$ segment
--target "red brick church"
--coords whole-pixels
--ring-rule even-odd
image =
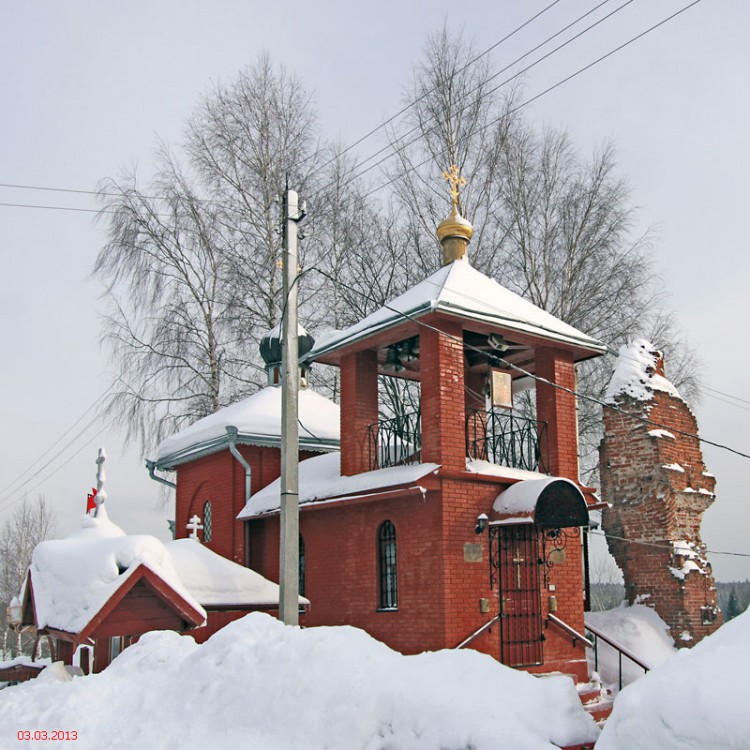
[[[587,678],[585,649],[574,633],[584,633],[585,555],[584,534],[596,496],[579,482],[575,385],[575,363],[603,354],[603,345],[516,295],[472,267],[466,255],[473,229],[457,212],[455,197],[453,213],[437,227],[444,259],[441,269],[352,327],[304,343],[304,366],[318,363],[341,368],[340,416],[335,405],[307,388],[300,395],[300,585],[311,606],[299,617],[302,626],[347,624],[359,627],[403,653],[466,646],[490,654],[507,665],[541,672],[560,670]],[[176,537],[188,536],[187,520],[198,514],[204,526],[202,541],[215,552],[248,566],[271,580],[279,580],[280,389],[276,385],[278,333],[263,342],[272,383],[258,394],[198,422],[160,445],[154,468],[176,472]],[[377,386],[380,377],[408,378],[418,385],[419,405],[415,412],[384,419]],[[528,420],[512,407],[519,390],[532,390],[537,417]]]

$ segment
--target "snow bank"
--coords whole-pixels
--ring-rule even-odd
[[[692,649],[679,651],[679,655],[621,692],[615,703],[614,710],[597,745],[597,750],[662,750],[666,748],[713,749],[750,748],[750,723],[747,718],[747,676],[750,671],[750,613],[746,612],[727,623]]]
[[[640,401],[651,401],[654,391],[664,391],[677,398],[681,398],[677,390],[671,382],[654,371],[660,352],[649,342],[643,339],[636,339],[631,343],[620,348],[617,363],[605,395],[605,401],[613,404],[618,396],[625,395]]]
[[[652,668],[659,666],[674,656],[677,650],[671,637],[668,633],[669,627],[652,608],[638,604],[631,606],[624,603],[619,607],[606,611],[585,613],[586,625],[592,625],[632,653]],[[597,670],[604,684],[615,691],[619,688],[618,652],[600,639],[598,647],[599,658]],[[623,684],[627,685],[644,676],[644,670],[628,659],[623,658]],[[593,653],[588,651],[590,669],[595,669]]]
[[[32,681],[3,691],[0,706],[1,745],[16,746],[15,733],[20,728],[56,727],[78,731],[77,750],[130,750],[134,748],[200,750],[211,747],[276,750],[439,750],[443,748],[485,750],[538,750],[593,740],[599,732],[583,709],[568,678],[539,679],[505,667],[487,656],[471,651],[444,651],[404,657],[352,627],[291,628],[264,614],[254,613],[225,627],[203,645],[169,632],[151,633],[123,652],[105,672],[65,683]],[[51,748],[54,742],[30,742],[23,747]]]

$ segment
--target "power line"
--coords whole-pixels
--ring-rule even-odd
[[[56,454],[12,491],[4,495],[0,500],[0,508],[23,488],[35,479],[58,458],[64,453],[101,418],[98,414],[91,420],[68,441]],[[26,493],[34,489],[51,477],[66,465],[71,460],[80,453],[83,448],[81,448],[64,462],[38,483],[27,489]],[[110,426],[109,420],[100,431],[90,440],[89,443]]]
[[[101,209],[79,208],[59,206],[50,205],[18,203],[0,202],[0,206],[5,207],[10,207],[34,209],[52,210],[76,212],[94,213],[99,214],[113,214],[117,212],[105,209]]]
[[[420,130],[419,126],[414,126],[401,136],[399,143],[386,145],[353,167],[353,171],[385,152],[392,151],[384,157],[357,174],[352,175],[345,184],[349,183],[363,175],[392,158],[402,149],[417,142],[428,134],[434,132],[437,126],[426,131],[405,142],[403,139]],[[569,39],[488,91],[483,95],[490,95],[509,83],[515,80],[548,58],[575,41],[588,32],[631,4],[635,0],[627,0],[619,6]],[[489,77],[485,83],[491,81],[575,25],[605,4],[611,0],[604,0],[552,35]],[[507,116],[514,113],[533,100],[531,99],[513,110],[492,121],[476,132],[482,132]],[[368,196],[395,180],[392,180],[366,194],[363,198]],[[481,86],[477,86],[467,93],[467,97],[476,92]],[[470,107],[470,102],[459,110],[459,114]],[[320,189],[318,193],[322,192],[329,187],[331,183]],[[417,167],[426,164],[430,159],[420,163]]]
[[[109,393],[112,389],[111,385],[93,401],[90,405],[48,448],[41,453],[39,457],[35,460],[12,481],[0,489],[0,494],[4,493],[16,484],[28,473],[72,431]],[[12,493],[17,490],[11,490]]]
[[[750,455],[720,443],[699,436],[655,421],[643,416],[633,414],[616,405],[566,387],[530,372],[504,359],[496,354],[466,343],[460,338],[448,333],[413,316],[391,306],[386,303],[382,307],[422,327],[436,332],[458,343],[466,349],[477,352],[534,380],[543,383],[574,396],[619,413],[646,424],[678,434],[727,451],[744,458],[750,459]],[[339,280],[338,284],[361,296],[367,298],[363,292]],[[317,272],[333,280],[331,275],[319,268],[314,268]]]
[[[630,544],[634,544],[668,550],[673,550],[672,544],[664,544],[656,542],[650,542],[642,540],[629,539],[609,534],[602,531],[589,530],[584,533],[624,542]],[[741,557],[750,557],[750,553],[741,553],[737,552],[712,550],[705,548],[704,552],[708,554]]]
[[[518,105],[513,109],[478,129],[477,132],[481,132],[497,124],[506,117],[510,116],[586,71],[678,16],[700,2],[702,0],[695,0],[679,10],[618,46],[603,55]],[[390,179],[361,196],[361,199],[365,199],[396,181],[400,177],[396,176]],[[357,178],[391,158],[397,153],[392,153],[351,178],[352,180]],[[429,157],[412,168],[418,169],[431,161],[433,157]],[[410,141],[409,143],[400,145],[400,149],[416,141]]]
[[[339,157],[348,152],[418,104],[438,88],[433,87],[357,140],[334,157],[325,162],[318,170],[322,171]],[[457,70],[454,75],[460,74],[558,4],[562,0],[554,0],[552,2]],[[110,197],[120,197],[119,193],[81,189],[11,183],[0,183],[0,188],[44,191]],[[531,50],[490,77],[491,80],[550,41],[611,0],[603,0],[590,10]],[[63,207],[0,203],[5,206],[36,208],[46,208],[58,210],[96,211],[92,209],[67,209]],[[364,160],[363,164],[382,152],[382,150]],[[311,154],[300,163],[304,164],[313,158]],[[155,196],[141,196],[153,200],[160,200]],[[406,135],[415,131],[411,129]],[[468,93],[474,93],[475,89]],[[201,202],[212,202],[199,200]]]
[[[27,490],[27,493],[32,491],[42,485],[61,470],[67,465],[104,432],[111,426],[107,423],[74,453],[37,483]],[[4,505],[3,510],[6,510],[19,502],[23,498],[19,498]],[[4,498],[0,499],[0,503],[4,503],[12,496],[9,495]]]
[[[325,163],[320,169],[324,169],[339,157],[345,154],[400,117],[437,90],[437,85],[424,93],[351,144],[336,156]],[[517,33],[550,10],[561,1],[555,0],[547,6],[528,19],[512,31],[458,69],[454,75],[458,75],[466,70]],[[611,0],[603,0],[597,8]],[[302,162],[309,161],[310,157]]]

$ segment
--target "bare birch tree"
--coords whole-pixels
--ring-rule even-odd
[[[109,235],[93,270],[108,288],[104,338],[110,349],[117,385],[109,410],[121,417],[145,451],[165,436],[258,388],[265,381],[258,354],[258,341],[277,321],[282,307],[279,261],[281,250],[279,195],[288,179],[299,191],[314,190],[319,149],[310,100],[299,80],[263,57],[228,85],[220,85],[206,95],[189,120],[180,158],[164,147],[159,150],[156,176],[144,191],[132,171],[102,184],[101,197]],[[320,242],[309,241],[303,245],[302,262],[314,264]],[[307,299],[304,279],[301,300]]]
[[[669,331],[676,378],[688,395],[696,380],[695,360],[675,341],[673,320],[664,305],[661,284],[652,266],[650,234],[635,235],[636,216],[626,183],[618,176],[613,146],[605,146],[586,159],[576,152],[567,133],[561,130],[532,128],[515,110],[516,89],[501,93],[489,68],[485,63],[468,64],[477,57],[469,44],[444,29],[428,39],[423,63],[416,71],[407,98],[415,103],[400,132],[390,134],[400,164],[389,173],[395,179],[395,191],[404,217],[417,216],[426,238],[411,247],[420,256],[425,272],[436,268],[439,258],[433,232],[449,205],[438,178],[442,170],[455,163],[468,182],[461,196],[461,213],[475,225],[471,251],[471,264],[553,315],[614,347],[639,334],[654,338],[660,346]],[[591,479],[600,435],[600,406],[580,398],[579,421],[583,475]],[[613,363],[609,357],[579,366],[579,391],[595,398],[603,396]]]

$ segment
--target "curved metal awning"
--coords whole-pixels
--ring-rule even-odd
[[[583,494],[577,485],[569,479],[555,477],[547,477],[538,479],[524,480],[516,483],[498,495],[493,504],[493,509],[498,516],[494,523],[506,524],[521,523],[533,523],[544,528],[561,528],[586,526],[590,524],[588,507]]]

